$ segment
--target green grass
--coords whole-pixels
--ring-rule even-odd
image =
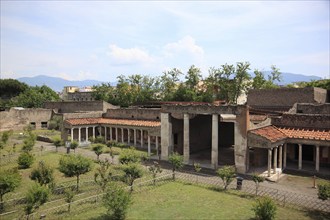
[[[242,198],[241,196],[207,189],[199,186],[191,185],[175,182],[171,182],[150,190],[138,193],[133,193],[132,202],[127,214],[127,219],[254,219],[254,214],[251,209],[255,199]],[[322,216],[311,213],[285,208],[278,206],[276,219],[322,219]],[[103,207],[98,207],[91,210],[70,216],[73,219],[107,219],[104,215],[107,210]],[[325,220],[327,218],[323,216]]]

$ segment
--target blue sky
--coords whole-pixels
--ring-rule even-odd
[[[142,74],[155,76],[175,67],[186,73],[190,65],[194,65],[201,68],[204,76],[208,74],[209,67],[219,67],[224,63],[234,64],[241,61],[250,61],[252,69],[269,70],[272,64],[276,65],[281,71],[330,78],[329,17],[329,1],[194,1],[153,1],[129,1],[125,2],[113,1],[1,1],[1,78],[16,78],[25,76],[48,75],[73,80],[94,79],[104,81],[115,81],[118,75]]]

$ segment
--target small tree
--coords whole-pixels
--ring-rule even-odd
[[[60,137],[55,137],[54,139],[53,137],[53,141],[52,139],[54,146],[55,144],[56,150],[57,153],[58,151],[58,147],[62,146],[63,144],[63,143]]]
[[[75,194],[75,193],[71,188],[65,191],[65,202],[69,203],[68,204],[68,212],[70,212],[71,206],[71,202],[72,204]]]
[[[92,165],[91,161],[87,158],[83,157],[80,155],[65,155],[60,159],[59,164],[59,171],[63,173],[66,177],[71,177],[76,176],[77,180],[77,183],[76,188],[78,192],[79,190],[79,179],[80,175],[84,174],[90,171]]]
[[[141,167],[137,164],[135,163],[131,163],[126,165],[123,167],[123,170],[125,174],[125,178],[128,184],[131,188],[131,191],[133,191],[133,184],[135,179],[140,178],[143,174]]]
[[[49,189],[44,186],[41,186],[37,184],[34,184],[29,190],[26,195],[26,201],[25,212],[28,216],[31,214],[43,204],[48,201],[49,195]]]
[[[153,183],[155,186],[156,181],[156,177],[157,173],[161,173],[162,171],[162,170],[158,162],[154,161],[153,165],[149,167],[149,171],[151,172],[153,179]]]
[[[42,186],[44,185],[47,186],[52,183],[54,182],[54,178],[53,174],[54,170],[50,167],[47,165],[46,165],[44,161],[39,161],[38,167],[32,170],[30,177],[31,179],[36,181],[37,182]]]
[[[175,171],[183,167],[183,156],[179,154],[176,152],[172,153],[169,157],[168,161],[172,164],[173,180],[175,180]]]
[[[110,164],[107,159],[104,161],[100,161],[99,163],[100,165],[101,166],[96,169],[96,173],[94,175],[94,180],[101,188],[103,192],[105,191],[107,184],[111,181],[112,173],[110,169]]]
[[[258,190],[260,183],[264,181],[265,179],[264,177],[260,176],[257,174],[253,174],[252,179],[255,183],[256,185],[256,195],[258,195]]]
[[[199,163],[194,163],[193,166],[194,164],[194,169],[197,174],[200,172],[202,168],[201,167]],[[196,175],[196,183],[198,183],[198,175]]]
[[[18,164],[20,169],[24,169],[28,168],[33,164],[34,160],[34,156],[31,154],[27,152],[23,152],[23,154],[22,152],[18,158]]]
[[[1,140],[4,144],[5,145],[6,145],[8,141],[10,136],[13,134],[13,130],[8,130],[10,131],[5,131],[2,133]]]
[[[107,210],[107,214],[110,220],[111,219],[121,220],[125,219],[126,213],[131,200],[130,194],[121,187],[116,183],[113,183],[109,185],[109,186],[106,193],[103,198],[103,204],[106,208]]]
[[[75,154],[75,151],[79,144],[78,142],[73,140],[74,141],[71,141],[70,145],[70,149],[73,149]]]
[[[226,190],[228,186],[233,180],[235,176],[235,168],[232,166],[224,166],[224,167],[217,170],[217,173],[219,177],[223,180],[224,186],[224,190]]]
[[[28,152],[32,151],[33,148],[35,144],[36,140],[36,135],[31,132],[28,132],[28,134],[26,138],[24,139],[23,144],[22,150],[26,152]]]
[[[318,184],[318,198],[322,200],[326,200],[330,198],[330,183],[328,180],[327,182],[321,183]]]
[[[102,144],[96,144],[92,149],[97,156],[97,160],[99,161],[99,156],[103,153],[103,149],[104,145]]]
[[[111,159],[111,162],[114,163],[114,157],[113,146],[117,143],[114,141],[108,141],[107,140],[106,145],[110,150],[109,151]]]
[[[254,211],[256,218],[256,219],[263,220],[271,220],[275,219],[276,212],[277,208],[276,205],[272,199],[268,197],[260,197],[262,198],[258,198],[252,209]]]
[[[21,181],[21,177],[17,170],[18,169],[10,170],[4,170],[0,169],[0,212],[2,212],[4,208],[3,197],[6,194],[13,191],[20,185]]]
[[[119,156],[119,162],[122,164],[137,163],[141,161],[141,155],[134,149],[136,148],[130,147],[132,148],[124,149],[122,150]]]

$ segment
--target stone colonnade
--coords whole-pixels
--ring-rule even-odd
[[[147,130],[135,128],[128,128],[112,126],[82,126],[78,127],[73,127],[69,130],[71,130],[71,140],[74,140],[74,129],[78,129],[78,136],[77,140],[80,144],[82,141],[82,130],[85,129],[85,141],[88,141],[88,138],[91,137],[96,138],[96,128],[99,128],[99,136],[102,136],[102,132],[104,135],[105,141],[114,141],[124,143],[130,145],[138,146],[138,142],[140,147],[143,148],[145,144],[145,135],[147,135],[147,139],[148,155],[149,157],[151,155],[151,151],[152,139],[156,149],[156,153],[158,156],[159,148],[159,136],[151,136]],[[89,134],[89,128],[92,128],[92,134]],[[140,139],[138,140],[138,134]],[[127,134],[125,137],[125,133]]]

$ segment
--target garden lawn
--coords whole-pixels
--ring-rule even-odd
[[[171,182],[150,190],[138,193],[133,193],[132,203],[127,214],[127,219],[254,219],[254,213],[251,209],[255,199],[248,199],[243,196],[234,195],[230,193],[226,193],[207,189],[203,187],[175,182]],[[287,208],[278,207],[276,219],[316,219],[316,216],[309,216],[308,213]],[[84,213],[71,216],[74,219],[106,219],[104,215],[107,210],[103,207],[99,207]]]

